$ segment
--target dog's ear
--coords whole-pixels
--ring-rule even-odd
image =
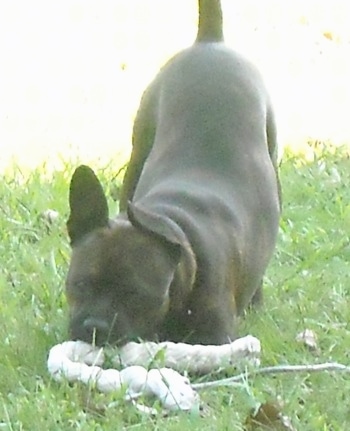
[[[127,213],[129,220],[134,226],[139,228],[144,231],[154,235],[165,241],[180,251],[180,246],[184,244],[185,238],[184,234],[178,225],[176,225],[173,221],[166,217],[152,212],[138,204],[128,202]]]
[[[184,306],[184,300],[188,295],[194,283],[197,269],[197,265],[195,257],[185,234],[179,226],[169,218],[164,215],[160,215],[138,204],[129,202],[127,208],[127,213],[129,220],[133,226],[158,238],[165,246],[177,268],[176,271],[176,278],[172,283],[172,287],[170,291],[171,303],[174,310],[181,310]],[[182,264],[178,265],[179,261]]]
[[[69,195],[70,215],[66,225],[72,246],[77,241],[79,241],[83,236],[97,228],[108,226],[108,206],[106,198],[101,185],[93,170],[87,166],[81,164],[75,171],[71,179]]]

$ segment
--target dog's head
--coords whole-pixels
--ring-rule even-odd
[[[149,338],[155,335],[169,308],[170,294],[169,290],[181,256],[181,245],[173,229],[162,219],[142,209],[134,204],[129,204],[128,214],[113,221],[109,221],[107,201],[100,183],[92,170],[85,166],[80,166],[73,175],[70,187],[70,214],[67,226],[72,248],[72,255],[66,283],[66,290],[70,314],[70,336],[74,339],[78,339],[99,345],[107,343],[123,343],[134,338]]]

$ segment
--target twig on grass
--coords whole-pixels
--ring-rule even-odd
[[[215,381],[198,383],[193,383],[192,386],[195,390],[199,390],[208,388],[228,386],[240,386],[242,385],[241,381],[256,375],[290,373],[313,372],[328,371],[336,371],[350,373],[350,366],[332,362],[330,363],[324,363],[312,365],[282,365],[265,367],[252,371],[248,371],[232,377]]]

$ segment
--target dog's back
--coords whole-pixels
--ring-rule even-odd
[[[176,123],[181,113],[187,117],[187,123],[191,123],[190,117],[193,113],[193,122],[199,121],[197,132],[203,134],[209,133],[217,138],[225,115],[227,121],[240,123],[244,127],[251,127],[247,123],[246,108],[231,104],[232,97],[240,98],[242,105],[257,102],[266,113],[266,140],[271,161],[277,176],[277,145],[275,124],[269,98],[259,73],[254,66],[238,53],[226,47],[223,42],[223,20],[220,0],[198,0],[198,9],[199,15],[197,36],[194,45],[178,54],[167,63],[144,93],[135,121],[133,133],[133,150],[121,191],[120,210],[125,211],[129,200],[133,197],[141,172],[157,137],[159,142],[166,142],[167,150],[171,147],[167,143],[174,136],[170,132],[177,127]],[[198,121],[195,117],[196,111],[206,111],[207,117],[213,118],[204,125],[201,113]],[[250,134],[237,126],[236,140],[243,139],[238,136],[238,130],[242,131],[244,142]],[[216,152],[216,146],[212,145],[206,149]],[[251,115],[251,125],[259,127]],[[168,117],[164,113],[166,108],[170,109]],[[234,87],[228,88],[227,82],[233,83]],[[162,96],[166,91],[167,96],[164,102]],[[185,136],[182,144],[186,146],[187,140]],[[245,117],[243,123],[240,118],[241,114]],[[198,157],[202,155],[200,147]],[[198,140],[204,141],[199,135]],[[236,97],[231,93],[235,91]],[[220,104],[220,109],[215,109]],[[227,104],[227,110],[223,105]],[[163,118],[159,122],[161,114]],[[217,122],[215,115],[219,117]],[[218,159],[214,155],[213,160]],[[215,85],[210,84],[215,81]]]
[[[123,186],[121,192],[119,207],[121,211],[125,211],[127,207],[127,202],[132,198],[138,181],[146,159],[153,145],[155,135],[156,131],[154,127],[154,114],[153,110],[157,104],[155,92],[156,83],[152,83],[147,89],[143,95],[141,103],[135,120],[133,132],[133,149],[126,173],[124,177]],[[223,18],[220,0],[198,0],[198,29],[195,44],[206,42],[210,43],[223,41]],[[182,53],[180,53],[163,68],[163,71],[167,69],[168,65],[174,61]],[[159,74],[156,80],[159,81]]]

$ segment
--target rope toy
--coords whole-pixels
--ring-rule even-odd
[[[126,392],[126,399],[133,401],[142,395],[157,397],[165,409],[172,410],[195,411],[199,409],[199,395],[192,387],[188,378],[182,375],[177,371],[187,371],[201,374],[226,368],[246,359],[255,365],[259,365],[259,357],[261,349],[260,341],[254,337],[248,335],[229,344],[218,346],[190,345],[183,343],[164,342],[160,343],[147,342],[141,344],[132,342],[122,347],[113,362],[118,366],[125,367],[120,372],[116,369],[103,369],[104,353],[102,348],[98,348],[81,341],[69,341],[53,346],[50,350],[47,363],[48,371],[56,381],[66,380],[70,382],[79,381],[85,384],[92,384],[101,392],[119,391],[124,388]],[[158,355],[162,357],[163,367],[146,369],[149,365]]]
[[[224,370],[247,359],[253,366],[260,366],[260,361],[261,345],[259,340],[251,335],[247,335],[228,344],[222,345],[193,345],[182,343],[165,342],[157,343],[151,342],[139,343],[131,342],[125,345],[114,359],[114,365],[118,367],[124,367],[135,365],[148,366],[156,357],[161,356],[163,365],[171,368],[180,372],[186,372],[194,374],[208,374],[209,372]]]

